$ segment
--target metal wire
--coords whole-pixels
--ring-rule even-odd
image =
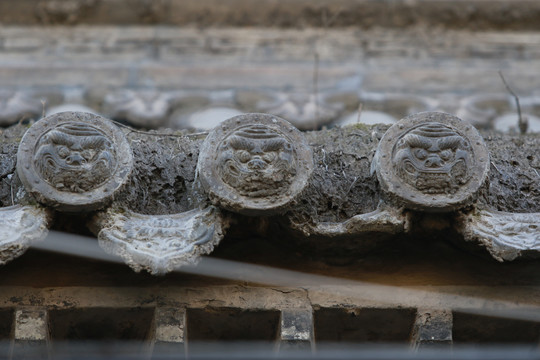
[[[419,307],[435,309],[452,309],[456,311],[494,317],[540,322],[540,305],[523,302],[495,300],[489,298],[468,296],[396,286],[375,284],[366,282],[312,274],[229,260],[210,257],[204,257],[196,266],[184,266],[174,271],[244,282],[249,282],[271,286],[304,288],[316,292],[323,292],[337,296],[344,296],[366,301],[370,301],[393,306],[401,306],[405,300]],[[82,236],[54,231],[50,231],[45,241],[37,243],[33,247],[38,249],[117,263],[123,263],[120,258],[105,253],[98,245],[96,239]]]
[[[184,351],[163,351],[153,348],[141,349],[140,343],[122,342],[66,342],[56,341],[49,348],[32,346],[23,347],[15,345],[12,352],[13,358],[36,359],[40,358],[89,360],[98,359],[116,359],[120,360],[149,359],[163,359],[222,360],[220,359],[255,360],[288,359],[293,360],[351,360],[355,359],[364,360],[429,360],[433,359],[442,360],[540,360],[540,352],[537,347],[531,346],[453,346],[433,348],[418,351],[402,346],[391,344],[360,345],[354,344],[336,344],[330,345],[316,351],[276,351],[269,348],[269,343],[248,343],[244,342],[214,343],[200,344],[204,350],[196,351],[190,351],[188,356]],[[0,344],[0,359],[4,358],[2,349],[8,349],[10,344],[6,342]]]
[[[141,342],[103,341],[85,342],[53,340],[45,351],[47,357],[54,359],[75,359],[79,360],[108,359],[176,359],[207,360],[235,359],[246,360],[287,359],[348,360],[352,359],[389,360],[429,359],[446,360],[509,360],[540,360],[540,350],[537,344],[494,346],[461,346],[440,344],[414,349],[409,346],[390,344],[360,344],[347,343],[331,344],[318,342],[313,348],[301,351],[279,351],[278,342],[235,342],[189,343],[189,351],[186,351],[188,343],[165,348]],[[402,287],[383,285],[305,273],[210,257],[205,257],[198,265],[179,268],[179,272],[282,287],[296,287],[364,300],[374,301],[395,306],[405,298],[420,307],[442,308],[477,314],[531,321],[540,321],[540,308],[530,304],[493,300],[488,298],[472,297]],[[33,248],[104,261],[122,263],[121,259],[105,253],[98,245],[96,239],[62,232],[51,231],[45,241],[35,244]],[[11,353],[14,358],[42,358],[45,350],[31,347],[19,348],[9,343],[0,343],[0,360],[4,353]],[[11,351],[3,352],[10,347]]]

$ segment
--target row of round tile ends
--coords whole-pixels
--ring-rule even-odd
[[[285,120],[272,115],[255,113],[236,116],[221,123],[210,132],[201,146],[196,173],[203,190],[214,205],[235,212],[251,215],[271,215],[286,211],[289,205],[299,196],[309,183],[314,164],[312,151],[303,134]],[[105,118],[87,113],[64,112],[43,118],[32,125],[21,140],[17,156],[17,172],[27,191],[41,203],[65,212],[87,212],[107,206],[116,192],[126,184],[133,167],[133,156],[129,143],[121,129]],[[381,189],[387,194],[385,198],[407,208],[425,211],[451,211],[469,204],[487,176],[489,168],[489,154],[482,138],[473,126],[450,114],[435,112],[426,112],[409,116],[390,127],[379,142],[372,164],[372,172],[377,174]]]
[[[114,194],[128,184],[134,165],[134,156],[124,132],[111,121],[90,113],[65,112],[46,117],[33,124],[21,139],[17,155],[17,172],[26,190],[36,202],[25,196],[21,197],[26,203],[0,209],[0,264],[4,264],[21,255],[27,248],[45,238],[52,219],[58,212],[94,212],[88,226],[97,236],[99,245],[108,253],[119,257],[136,271],[146,270],[153,274],[163,274],[189,264],[196,264],[203,255],[211,253],[224,237],[234,212],[250,216],[267,216],[288,213],[313,180],[311,176],[316,166],[312,150],[303,133],[286,121],[273,115],[256,113],[239,115],[222,122],[207,135],[200,148],[193,187],[193,202],[190,210],[178,214],[150,215],[140,214],[114,203]],[[380,140],[371,164],[372,176],[376,174],[382,194],[378,208],[373,212],[355,215],[341,222],[317,222],[297,223],[290,218],[290,226],[306,235],[317,235],[321,237],[358,236],[375,231],[392,234],[407,232],[411,229],[410,214],[416,212],[448,212],[465,240],[483,245],[496,260],[513,260],[523,253],[540,252],[540,214],[504,213],[475,208],[476,194],[487,178],[490,163],[488,150],[482,138],[473,126],[450,114],[437,112],[425,112],[406,117],[389,128]]]

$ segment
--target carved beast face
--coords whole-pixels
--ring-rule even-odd
[[[242,195],[252,197],[263,197],[278,194],[288,189],[296,173],[296,167],[293,146],[287,139],[277,132],[263,125],[250,125],[236,131],[225,139],[219,147],[221,153],[217,155],[218,171],[223,181],[235,189]]]
[[[471,156],[471,146],[469,141],[450,128],[440,123],[430,122],[414,129],[405,134],[396,144],[393,159],[396,165],[398,176],[406,182],[422,192],[430,194],[449,193],[455,193],[459,187],[468,182],[470,178]]]
[[[36,169],[45,181],[59,190],[79,193],[91,190],[99,186],[113,175],[116,165],[116,153],[114,145],[101,131],[89,125],[82,123],[68,123],[57,127],[43,135],[38,142],[33,160]]]

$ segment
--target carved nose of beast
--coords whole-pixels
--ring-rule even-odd
[[[80,165],[85,163],[87,161],[77,152],[70,154],[66,159],[66,163],[70,165]]]
[[[267,167],[267,163],[261,159],[260,158],[257,158],[250,160],[247,165],[250,170],[262,170],[266,168]]]
[[[424,165],[428,168],[436,168],[441,166],[442,164],[442,160],[438,155],[432,154],[425,160]]]

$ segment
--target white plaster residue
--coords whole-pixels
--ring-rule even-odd
[[[402,213],[401,209],[397,209],[381,207],[372,212],[363,214],[358,214],[347,220],[342,222],[325,222],[313,224],[298,224],[292,223],[293,227],[302,231],[308,236],[313,235],[329,236],[331,237],[336,236],[362,234],[362,233],[374,231],[394,234],[408,231],[409,223],[407,216]]]
[[[296,326],[292,325],[294,326],[283,328],[282,331],[282,339],[287,340],[296,340],[309,341],[310,339],[310,332],[307,330],[299,330]]]
[[[47,328],[46,311],[18,310],[17,309],[16,314],[15,339],[19,340],[36,341],[45,341],[47,337]]]
[[[27,206],[16,205],[8,207],[0,208],[0,265],[3,265],[23,254],[29,248],[31,244],[44,239],[48,232],[47,225],[48,214],[44,208],[32,206]]]
[[[540,213],[512,213],[484,210],[480,210],[476,213],[461,216],[461,229],[467,241],[475,241],[486,247],[493,257],[500,261],[513,260],[522,255],[522,251],[540,251]]]
[[[178,343],[184,343],[184,331],[183,327],[179,326],[171,325],[159,325],[156,330],[156,341],[160,341]]]

